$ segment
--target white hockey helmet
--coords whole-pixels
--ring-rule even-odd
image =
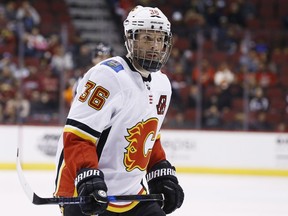
[[[131,10],[123,24],[124,24],[125,38],[125,45],[129,56],[131,61],[135,68],[141,71],[155,72],[161,69],[161,68],[167,61],[171,51],[172,47],[172,39],[171,26],[169,21],[162,11],[157,8],[137,6]],[[153,58],[146,56],[147,51],[151,53],[151,50],[139,50],[140,48],[136,44],[138,40],[137,34],[144,31],[148,34],[152,32],[158,32],[162,33],[163,37],[163,49],[158,52],[157,58]]]

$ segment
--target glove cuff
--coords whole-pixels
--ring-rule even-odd
[[[146,180],[148,184],[151,182],[153,182],[155,180],[165,179],[169,179],[175,183],[178,184],[178,181],[176,175],[176,171],[175,167],[170,164],[167,160],[164,160],[154,165],[146,175]]]
[[[104,175],[102,171],[98,169],[84,168],[78,172],[74,183],[78,190],[79,185],[80,185],[85,182],[91,179],[96,178],[102,178],[100,179],[104,180]]]

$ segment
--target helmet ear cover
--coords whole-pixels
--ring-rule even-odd
[[[134,34],[132,30],[130,30],[127,32],[128,38],[129,39],[135,39],[135,31]]]

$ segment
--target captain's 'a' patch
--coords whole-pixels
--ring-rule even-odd
[[[118,61],[114,60],[109,60],[102,62],[101,65],[106,65],[113,69],[114,71],[118,73],[120,71],[124,69],[122,65],[122,63],[121,65]]]

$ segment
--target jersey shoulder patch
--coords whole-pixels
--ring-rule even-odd
[[[102,62],[101,65],[106,65],[111,68],[117,73],[122,70],[124,69],[122,64],[115,60],[109,60]]]

